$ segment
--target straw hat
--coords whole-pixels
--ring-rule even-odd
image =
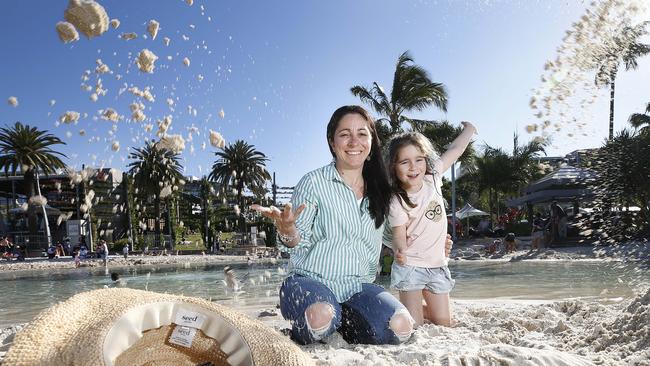
[[[32,322],[16,335],[14,342],[4,358],[3,365],[213,365],[310,365],[314,362],[288,339],[262,323],[234,310],[202,299],[123,288],[110,288],[81,293],[40,313]]]

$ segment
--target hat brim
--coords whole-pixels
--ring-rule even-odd
[[[13,344],[5,356],[3,365],[84,365],[88,364],[97,365],[139,364],[162,356],[163,351],[196,366],[196,357],[204,357],[198,348],[204,347],[214,358],[224,357],[229,365],[306,365],[313,364],[312,360],[298,347],[286,337],[258,321],[227,307],[199,298],[172,295],[125,288],[112,288],[91,291],[79,294],[42,312],[16,336]],[[205,319],[197,332],[200,336],[187,349],[168,344],[166,336],[158,337],[154,334],[169,332],[179,311],[200,313]],[[148,352],[133,352],[134,347],[145,347]],[[214,343],[209,346],[205,346],[207,340]],[[151,354],[151,357],[142,357],[143,353]]]

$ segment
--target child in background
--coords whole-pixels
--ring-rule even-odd
[[[437,158],[430,142],[420,133],[411,132],[400,135],[391,140],[388,149],[387,163],[394,195],[391,201],[387,227],[392,233],[383,237],[392,239],[386,245],[391,245],[395,253],[395,261],[392,266],[391,275],[391,286],[399,291],[400,301],[406,306],[417,325],[421,325],[426,319],[438,325],[451,326],[452,322],[449,300],[449,293],[455,284],[447,266],[448,259],[445,254],[445,245],[447,234],[447,223],[442,192],[442,174],[462,155],[476,130],[470,122],[462,122],[464,129],[441,157]],[[423,298],[426,304],[422,305]]]

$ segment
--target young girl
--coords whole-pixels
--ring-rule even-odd
[[[413,132],[405,133],[392,139],[389,146],[387,159],[394,195],[391,201],[387,229],[392,231],[392,239],[384,244],[391,245],[396,254],[391,273],[391,287],[399,290],[400,300],[408,309],[416,324],[421,325],[425,318],[437,325],[451,326],[452,322],[449,300],[449,294],[455,283],[450,274],[445,253],[445,244],[447,233],[447,222],[442,193],[442,174],[462,155],[476,129],[470,122],[462,122],[464,129],[441,157],[437,157],[431,144],[422,134]],[[384,238],[391,238],[390,233]],[[423,298],[426,304],[422,305]]]

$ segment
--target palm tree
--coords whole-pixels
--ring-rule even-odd
[[[511,155],[500,148],[493,148],[488,145],[484,147],[483,155],[475,158],[475,165],[468,178],[474,181],[480,194],[487,193],[490,212],[499,215],[499,200],[503,195],[511,193],[519,193],[520,189],[540,176],[535,159],[541,153],[545,153],[545,148],[548,144],[548,140],[539,140],[535,139],[524,145],[519,145],[518,136],[515,132],[513,140],[513,150]]]
[[[182,184],[183,179],[182,168],[180,161],[180,155],[168,149],[160,147],[153,141],[147,141],[143,148],[134,148],[134,152],[129,154],[129,159],[135,160],[128,164],[129,170],[129,174],[133,178],[133,182],[138,191],[148,197],[153,197],[156,222],[155,227],[156,240],[160,239],[161,197],[164,189],[170,189],[174,192],[173,187]],[[170,199],[171,195],[166,196],[167,216],[167,224],[170,235],[173,235],[171,230],[172,224],[169,219]]]
[[[23,174],[24,190],[27,198],[35,196],[35,178],[37,173],[41,172],[47,175],[54,172],[58,169],[62,169],[66,166],[60,158],[67,156],[51,148],[51,146],[65,143],[55,136],[31,126],[16,122],[13,127],[5,127],[0,129],[0,165],[7,176],[10,171],[13,176],[19,169]],[[35,239],[38,231],[35,205],[29,202],[28,215],[28,222],[30,242]]]
[[[467,177],[475,182],[477,189],[480,194],[487,193],[488,199],[489,211],[498,215],[499,207],[499,194],[504,193],[510,190],[512,181],[515,179],[511,167],[512,160],[505,151],[500,148],[493,148],[486,145],[484,148],[483,154],[475,159],[475,169]]]
[[[534,139],[524,145],[519,145],[518,135],[516,132],[513,137],[513,149],[511,157],[511,166],[513,177],[512,183],[516,194],[522,188],[534,180],[541,178],[541,174],[535,160],[542,154],[546,155],[545,148],[549,145],[549,140],[543,139]]]
[[[444,84],[432,82],[426,70],[415,64],[408,51],[399,56],[396,66],[390,98],[386,94],[383,89],[377,82],[373,82],[373,86],[369,89],[362,86],[354,86],[350,89],[352,94],[360,98],[362,102],[369,104],[382,118],[378,119],[378,126],[385,122],[390,126],[390,133],[394,134],[401,130],[401,124],[406,121],[411,124],[412,128],[417,130],[431,121],[420,120],[407,117],[403,113],[413,111],[422,111],[432,105],[441,110],[446,112],[448,99]]]
[[[639,129],[640,127],[640,132],[643,133],[650,130],[650,101],[646,106],[645,114],[637,113],[632,114],[629,118],[629,122],[634,128]]]
[[[638,65],[637,59],[650,53],[650,44],[638,43],[638,39],[647,34],[646,26],[650,23],[646,21],[636,26],[623,28],[620,35],[614,38],[614,42],[615,47],[607,54],[598,67],[595,81],[597,85],[609,85],[610,91],[609,140],[614,138],[614,111],[615,89],[615,81],[620,63],[623,63],[626,71],[637,69]]]
[[[238,140],[219,151],[215,152],[217,159],[213,165],[212,170],[208,177],[212,181],[219,183],[224,190],[230,189],[234,188],[240,209],[244,208],[243,190],[247,188],[257,195],[260,195],[267,181],[271,179],[269,172],[266,169],[266,155],[261,152],[256,150],[255,147],[242,140]],[[241,227],[243,231],[245,228],[245,220],[242,215]]]

